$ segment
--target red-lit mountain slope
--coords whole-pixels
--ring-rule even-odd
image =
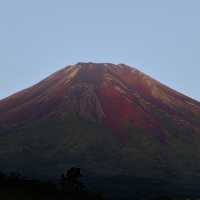
[[[5,171],[18,169],[28,174],[54,176],[68,167],[77,165],[89,172],[97,175],[112,176],[132,176],[170,179],[175,176],[184,179],[197,178],[200,174],[200,103],[169,88],[134,68],[121,64],[117,65],[111,64],[80,63],[67,67],[53,74],[39,83],[31,87],[0,101],[0,168]]]
[[[57,72],[41,82],[34,86],[5,99],[0,102],[0,125],[4,128],[10,128],[14,126],[26,125],[35,121],[54,116],[59,117],[71,113],[79,116],[87,120],[96,121],[104,124],[113,131],[113,133],[122,139],[122,142],[127,142],[128,138],[125,132],[127,125],[133,125],[137,128],[142,128],[147,130],[153,134],[163,142],[167,142],[166,137],[167,131],[164,127],[165,120],[163,120],[164,114],[168,117],[171,124],[175,126],[179,129],[188,129],[200,131],[200,103],[177,92],[163,85],[157,81],[137,70],[126,65],[101,64],[87,63],[80,63],[76,65],[69,66]]]

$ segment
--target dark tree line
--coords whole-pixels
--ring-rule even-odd
[[[27,199],[31,197],[31,199],[55,200],[59,199],[60,200],[77,200],[81,199],[96,200],[103,200],[102,196],[100,193],[88,191],[86,187],[80,180],[82,176],[80,168],[73,167],[61,175],[60,181],[59,185],[51,182],[46,182],[37,180],[29,179],[17,173],[11,173],[8,175],[3,174],[5,173],[0,172],[0,193],[3,199],[9,200],[12,199]]]
[[[34,200],[80,200],[84,199],[89,200],[102,200],[103,198],[101,193],[90,191],[87,188],[81,181],[82,174],[80,168],[73,167],[61,175],[59,184],[30,179],[21,175],[18,173],[13,173],[13,172],[8,175],[0,172],[0,199],[9,200],[25,200],[29,199]],[[139,199],[142,200],[183,200],[187,198],[173,198],[166,195],[154,194],[150,194],[142,198]],[[195,198],[191,198],[189,199],[195,200]]]

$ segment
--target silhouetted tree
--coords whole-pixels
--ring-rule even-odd
[[[82,175],[80,171],[80,168],[76,168],[74,167],[70,169],[66,172],[67,173],[62,174],[61,179],[61,183],[63,192],[68,194],[72,196],[77,195],[84,192],[84,187],[80,180],[80,179]]]

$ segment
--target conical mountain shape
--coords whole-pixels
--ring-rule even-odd
[[[164,180],[175,182],[179,180],[189,184],[191,178],[199,182],[200,168],[200,103],[164,85],[134,68],[123,64],[116,65],[107,63],[79,63],[67,67],[53,74],[39,83],[0,101],[0,169],[7,172],[18,171],[29,176],[48,177],[55,177],[69,167],[78,166],[91,176],[108,178],[113,177],[132,177]]]

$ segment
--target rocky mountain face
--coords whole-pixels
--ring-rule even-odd
[[[67,67],[53,74],[39,83],[0,101],[0,169],[8,172],[18,170],[24,174],[42,177],[54,177],[70,166],[80,166],[86,173],[96,177],[129,177],[156,179],[170,181],[174,184],[179,180],[179,184],[191,185],[191,180],[200,181],[200,103],[167,87],[136,69],[123,64],[116,65],[105,63],[100,64],[92,63],[79,63]]]

